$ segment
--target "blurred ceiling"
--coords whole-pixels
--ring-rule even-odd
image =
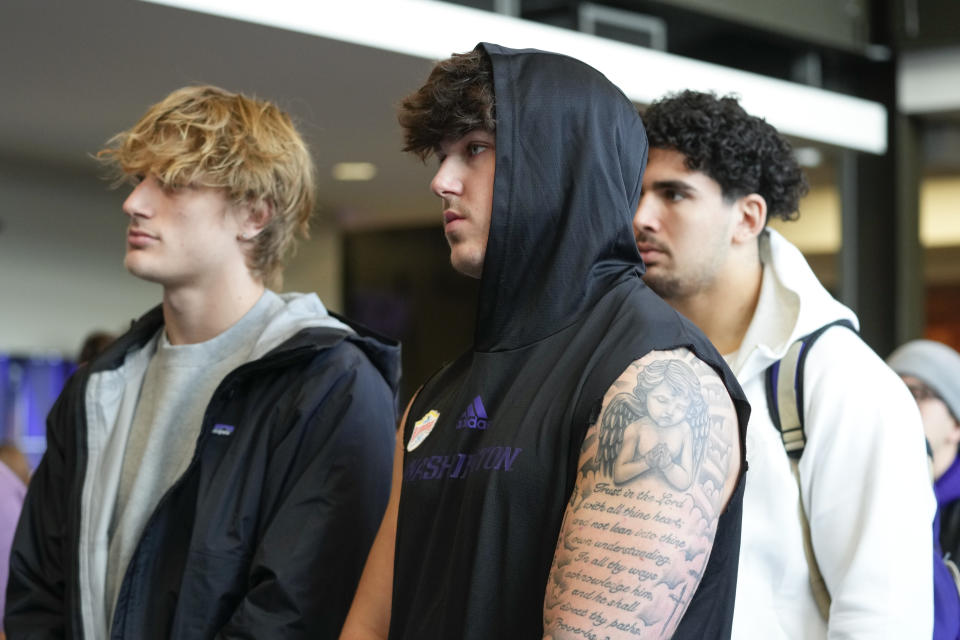
[[[135,122],[148,106],[176,88],[188,84],[209,83],[271,99],[293,114],[313,150],[318,169],[321,214],[348,229],[432,224],[439,210],[427,187],[432,169],[400,151],[401,139],[394,112],[397,101],[422,83],[432,64],[423,58],[156,4],[126,0],[91,0],[72,2],[14,0],[0,5],[0,84],[4,96],[0,103],[0,166],[24,165],[39,171],[64,172],[96,178],[100,171],[91,156],[111,135]],[[378,171],[372,182],[338,182],[331,177],[333,164],[345,161],[374,162]],[[820,167],[807,168],[815,185],[835,182],[835,148],[818,144],[825,160]],[[949,171],[960,163],[956,145],[925,145],[939,151],[934,167]],[[957,126],[947,116],[931,139],[956,140]],[[0,210],[0,218],[16,213]]]
[[[271,99],[293,114],[317,161],[322,215],[335,216],[345,227],[431,223],[439,213],[428,187],[430,168],[400,152],[400,133],[393,110],[397,101],[422,83],[432,64],[428,60],[182,10],[127,0],[89,0],[82,2],[6,1],[0,9],[0,161],[98,176],[100,169],[91,157],[111,135],[133,124],[149,106],[174,89],[187,84],[209,83]],[[336,182],[331,176],[332,165],[342,161],[372,161],[378,170],[373,182]]]

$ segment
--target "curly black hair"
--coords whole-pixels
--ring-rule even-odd
[[[641,112],[651,147],[676,150],[684,155],[687,168],[704,173],[720,185],[724,198],[730,201],[751,193],[761,194],[767,204],[769,218],[775,216],[787,220],[796,219],[799,200],[809,191],[809,185],[795,158],[791,145],[767,121],[746,113],[733,96],[718,97],[714,94],[687,90],[658,100]]]
[[[485,50],[479,46],[472,51],[462,54],[457,54],[436,64],[425,83],[420,89],[403,100],[398,110],[398,120],[404,131],[404,151],[414,153],[424,160],[437,149],[443,140],[456,140],[470,132],[479,129],[495,134],[495,105],[492,64]]]

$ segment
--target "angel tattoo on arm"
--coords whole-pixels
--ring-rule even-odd
[[[622,485],[640,476],[651,473],[660,473],[673,488],[683,491],[691,486],[703,460],[709,429],[708,407],[702,393],[699,378],[689,364],[679,359],[656,360],[640,370],[634,391],[617,394],[601,417],[597,458],[601,472],[611,477],[616,485]]]

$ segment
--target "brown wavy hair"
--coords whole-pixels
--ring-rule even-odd
[[[496,129],[496,116],[492,65],[487,54],[480,46],[468,53],[456,54],[436,64],[425,83],[420,89],[403,100],[398,110],[398,120],[404,131],[404,151],[416,154],[423,160],[438,149],[442,140],[457,140],[473,130],[484,130],[494,135]]]
[[[190,185],[223,189],[234,204],[244,206],[267,204],[273,212],[269,221],[253,241],[246,260],[251,273],[268,283],[279,285],[284,261],[293,251],[297,233],[306,238],[315,199],[314,170],[310,153],[288,115],[271,102],[249,97],[206,84],[178,89],[156,104],[131,128],[112,137],[96,156],[113,170],[119,183],[152,174],[161,185],[170,188]]]

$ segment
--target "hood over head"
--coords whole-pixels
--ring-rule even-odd
[[[277,308],[272,318],[259,337],[251,355],[251,359],[260,358],[277,349],[290,349],[298,346],[317,345],[325,348],[333,345],[341,339],[346,339],[360,349],[377,369],[396,395],[399,388],[400,370],[400,347],[399,342],[381,335],[366,327],[347,318],[328,311],[316,293],[282,293],[277,295],[283,306]]]
[[[478,309],[475,350],[495,351],[521,347],[548,336],[575,322],[601,295],[623,279],[642,274],[643,266],[633,237],[632,218],[639,201],[642,176],[647,160],[647,138],[637,110],[621,91],[596,70],[582,62],[563,55],[535,50],[514,50],[482,42],[492,62],[496,110],[496,163],[490,231],[485,255]]]

